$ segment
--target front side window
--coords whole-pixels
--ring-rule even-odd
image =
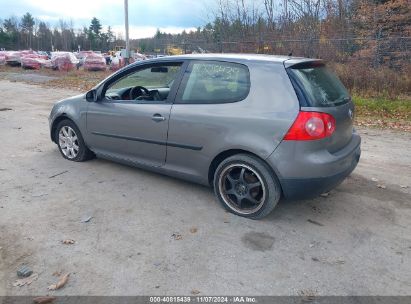
[[[125,76],[110,84],[106,90],[105,95],[106,99],[119,100],[151,101],[163,101],[167,99],[171,88],[181,69],[181,63],[168,63],[170,64],[153,65],[140,69]]]
[[[207,61],[199,61],[190,63],[188,70],[183,79],[184,88],[180,98],[180,103],[221,103],[234,102],[242,100],[247,97],[250,87],[250,80],[248,68],[244,65],[235,63]]]

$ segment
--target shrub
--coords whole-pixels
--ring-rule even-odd
[[[366,65],[362,62],[357,61],[343,64],[339,63],[331,63],[330,66],[340,78],[346,87],[350,90],[351,94],[367,97],[378,97],[394,99],[411,99],[411,64],[406,64],[399,69],[394,69],[384,66],[374,68]]]

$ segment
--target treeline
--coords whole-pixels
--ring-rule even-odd
[[[15,50],[30,49],[48,51],[58,50],[65,51],[77,51],[79,46],[81,50],[109,50],[113,45],[117,43],[118,38],[109,26],[106,31],[101,30],[103,27],[98,19],[94,17],[91,21],[89,27],[85,27],[81,29],[75,29],[71,21],[68,22],[62,19],[53,27],[41,20],[35,18],[28,12],[19,19],[14,16],[0,21],[0,48],[4,48],[7,50]]]
[[[215,0],[209,9],[213,21],[193,32],[176,35],[171,35],[158,31],[154,38],[146,39],[141,39],[135,42],[143,51],[151,51],[175,44],[185,51],[236,52],[244,52],[276,54],[290,54],[311,57],[318,57],[340,62],[358,56],[374,67],[384,64],[399,68],[404,61],[411,60],[411,0],[256,0],[252,1],[242,0]]]
[[[238,52],[276,54],[322,58],[334,62],[334,68],[351,91],[370,95],[411,96],[411,0],[204,0],[204,12],[211,21],[191,32],[172,35],[159,31],[151,38],[131,40],[131,48],[144,53],[159,53],[172,54],[196,52]],[[76,51],[79,45],[82,50],[97,50],[106,51],[125,44],[121,36],[115,36],[110,27],[105,32],[98,18],[92,18],[89,27],[74,29],[72,23],[62,20],[53,27],[43,21],[35,19],[29,12],[20,19],[13,17],[0,21],[0,48],[12,49],[57,50]]]
[[[215,0],[208,10],[211,12],[211,22],[193,32],[174,35],[158,32],[153,38],[135,40],[135,45],[148,52],[154,51],[207,52],[241,52],[288,55],[321,58],[329,61],[331,65],[351,92],[365,96],[387,96],[391,98],[411,98],[411,0],[256,0],[252,1],[242,0]]]
[[[370,63],[376,66],[383,63],[398,65],[398,61],[409,59],[411,31],[411,0],[206,0],[204,11],[212,21],[194,31],[173,35],[158,31],[153,38],[131,40],[131,47],[145,53],[161,52],[165,54],[170,47],[176,46],[183,52],[244,52],[300,55],[310,57],[319,57],[336,61],[343,61],[354,56],[368,57]],[[106,32],[97,18],[92,19],[89,26],[81,29],[75,29],[72,22],[61,20],[52,27],[45,22],[34,18],[29,12],[20,18],[12,17],[0,21],[0,48],[11,49],[59,50],[72,51],[79,48],[106,51],[117,45],[121,46],[125,44],[121,36],[116,36],[109,26]]]

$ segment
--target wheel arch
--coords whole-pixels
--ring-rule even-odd
[[[61,121],[66,120],[66,119],[71,121],[72,122],[77,126],[77,125],[72,118],[71,118],[65,113],[61,113],[60,115],[55,118],[50,129],[50,136],[52,141],[57,144],[56,131],[57,126]]]
[[[279,185],[280,185],[281,191],[282,195],[283,194],[282,187],[276,172],[274,168],[273,168],[262,158],[256,154],[246,150],[240,149],[231,149],[220,152],[218,155],[216,155],[210,164],[208,172],[208,181],[210,186],[213,186],[214,174],[217,168],[221,162],[227,158],[237,154],[244,154],[252,156],[258,159],[264,163],[270,171],[273,177],[277,180]]]

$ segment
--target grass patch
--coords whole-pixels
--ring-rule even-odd
[[[366,98],[358,96],[352,96],[356,107],[356,117],[355,121],[357,125],[371,127],[391,128],[406,131],[411,131],[411,99],[399,99],[375,98]]]
[[[355,103],[357,116],[369,116],[388,119],[394,119],[411,120],[411,100],[395,100],[383,98],[366,98],[355,96],[353,98]]]

